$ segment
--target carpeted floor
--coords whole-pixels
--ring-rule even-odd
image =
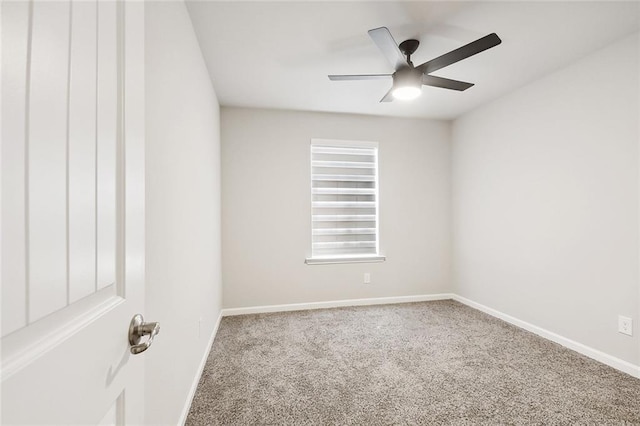
[[[457,302],[445,301],[249,315],[223,318],[188,416],[187,425],[437,425],[441,424],[470,425],[486,424],[543,425],[640,425],[640,380],[634,378]]]

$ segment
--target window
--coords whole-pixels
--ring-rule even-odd
[[[312,211],[311,221],[312,241],[312,256],[305,262],[309,264],[383,261],[385,257],[379,255],[378,211],[378,148],[376,142],[367,142],[324,140],[313,139],[311,143],[311,189]]]

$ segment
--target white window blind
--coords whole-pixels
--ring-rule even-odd
[[[377,157],[378,151],[376,143],[331,141],[323,141],[313,140],[311,146],[312,244],[312,259],[345,259],[372,258],[378,256],[378,164]]]

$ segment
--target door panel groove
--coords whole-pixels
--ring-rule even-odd
[[[94,167],[94,225],[95,223],[94,232],[95,247],[94,254],[94,266],[94,292],[98,292],[98,271],[97,267],[98,263],[98,182],[98,160],[97,156],[98,150],[98,114],[99,74],[99,44],[100,22],[99,16],[100,6],[100,2],[96,0],[95,28],[96,26],[95,37],[96,41],[95,46],[95,120],[95,137],[94,144],[95,146]]]
[[[70,305],[70,198],[69,193],[70,187],[69,176],[70,168],[69,164],[70,158],[70,109],[71,87],[71,73],[72,57],[71,52],[73,36],[73,2],[70,2],[69,7],[68,45],[67,52],[67,75],[66,114],[65,169],[65,181],[66,223],[65,221],[66,243],[66,306]]]
[[[30,207],[29,198],[26,193],[28,190],[30,181],[29,176],[29,155],[30,133],[30,106],[31,72],[32,50],[33,28],[33,1],[29,1],[28,7],[27,40],[26,74],[25,79],[25,103],[24,156],[24,187],[25,191],[24,202],[24,243],[25,251],[24,255],[25,271],[25,326],[29,324],[31,315],[30,308],[31,303],[30,298],[30,283],[29,238],[30,234],[29,217]]]

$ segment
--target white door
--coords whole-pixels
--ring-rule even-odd
[[[145,354],[131,355],[127,329],[134,314],[143,313],[144,289],[144,3],[80,0],[2,2],[2,366],[1,424],[139,424],[143,422],[143,379]]]

